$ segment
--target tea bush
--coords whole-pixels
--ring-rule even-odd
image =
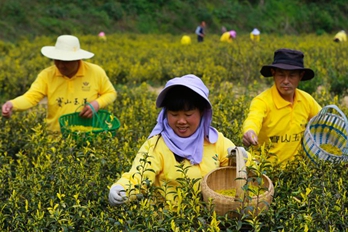
[[[108,203],[108,188],[131,166],[134,156],[155,125],[159,110],[155,106],[156,96],[164,82],[170,78],[190,73],[201,76],[210,89],[210,99],[213,105],[213,126],[219,129],[237,145],[241,145],[241,126],[247,114],[251,98],[271,84],[270,79],[260,77],[259,70],[262,65],[270,63],[275,49],[282,46],[304,49],[306,66],[314,68],[317,82],[308,82],[308,87],[321,105],[336,104],[347,114],[348,108],[342,101],[342,96],[332,93],[330,87],[333,81],[328,70],[332,69],[346,71],[345,66],[336,62],[346,63],[346,54],[342,48],[347,45],[323,42],[327,46],[322,46],[315,36],[304,36],[300,39],[291,37],[277,38],[266,38],[259,44],[250,44],[243,39],[231,45],[216,44],[212,41],[185,47],[181,46],[177,37],[156,37],[140,35],[114,35],[106,42],[102,42],[93,37],[81,37],[82,47],[96,53],[94,60],[105,68],[118,93],[116,101],[106,108],[122,121],[115,137],[108,134],[100,134],[93,140],[84,144],[47,132],[45,128],[45,103],[27,111],[14,113],[11,119],[0,118],[0,231],[246,231],[347,231],[347,172],[346,164],[321,163],[317,165],[308,160],[305,154],[300,154],[296,162],[290,164],[283,170],[275,168],[266,171],[275,185],[275,194],[269,210],[257,216],[241,215],[236,219],[215,215],[213,202],[203,202],[200,191],[194,191],[193,185],[198,179],[181,179],[182,188],[177,190],[178,208],[157,200],[154,188],[145,189],[134,201],[111,208]],[[40,47],[54,42],[55,38],[39,38],[31,42],[25,40],[6,48],[6,54],[1,57],[0,81],[3,100],[22,93],[36,76],[37,72],[51,62],[39,54]],[[332,50],[341,55],[330,56]],[[317,91],[318,84],[322,85],[322,89]],[[17,71],[19,64],[22,71]]]
[[[273,54],[276,49],[284,47],[302,50],[305,55],[305,66],[310,67],[316,72],[316,78],[309,82],[301,82],[301,88],[311,93],[315,93],[317,86],[325,86],[328,91],[340,96],[346,93],[345,76],[348,72],[347,60],[348,55],[346,51],[347,43],[334,43],[331,35],[318,35],[284,36],[280,37],[264,34],[260,43],[252,43],[247,35],[242,34],[231,44],[219,42],[219,35],[211,35],[202,43],[193,42],[189,45],[180,45],[181,37],[167,34],[161,35],[113,34],[108,36],[107,41],[101,40],[96,36],[79,36],[82,49],[83,48],[96,54],[90,61],[100,65],[105,69],[113,84],[136,85],[146,82],[154,86],[161,86],[170,78],[191,73],[201,77],[212,86],[228,81],[241,86],[251,89],[264,89],[263,85],[271,85],[272,78],[263,78],[259,72],[262,65],[271,63],[273,59]],[[28,89],[40,70],[53,63],[40,54],[41,46],[54,45],[56,38],[50,37],[38,37],[33,40],[24,38],[15,43],[4,43],[0,48],[0,67],[2,71],[0,75],[1,97],[5,99],[15,97]],[[193,39],[196,35],[190,35]],[[246,93],[243,88],[242,93]]]

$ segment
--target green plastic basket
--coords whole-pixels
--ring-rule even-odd
[[[95,113],[94,107],[89,104],[92,109],[94,113],[92,118],[83,118],[79,116],[80,112],[76,112],[68,114],[62,115],[59,119],[59,123],[61,130],[62,135],[65,137],[71,136],[72,138],[77,139],[87,140],[93,138],[94,136],[103,132],[110,132],[114,137],[116,134],[116,132],[120,126],[120,121],[112,114],[106,110],[102,109]],[[72,126],[81,126],[97,128],[95,130],[87,131],[86,132],[80,131],[75,131],[68,129]]]

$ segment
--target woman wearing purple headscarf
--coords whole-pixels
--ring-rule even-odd
[[[185,168],[189,166],[187,176],[192,179],[201,178],[209,172],[219,167],[228,165],[227,151],[229,147],[234,147],[235,145],[221,133],[211,126],[212,116],[212,107],[208,97],[209,91],[200,78],[194,75],[191,74],[181,77],[174,78],[168,81],[164,88],[158,96],[156,102],[156,106],[162,108],[158,116],[157,123],[150,135],[147,141],[143,144],[138,153],[129,172],[124,173],[118,181],[111,186],[109,194],[109,201],[111,205],[118,205],[125,202],[129,193],[129,189],[140,184],[141,181],[138,168],[147,153],[147,159],[146,169],[153,170],[145,172],[146,177],[151,183],[157,187],[167,186],[160,192],[168,200],[173,200],[176,188],[179,184],[177,178],[184,178],[183,174],[177,166],[181,163]]]

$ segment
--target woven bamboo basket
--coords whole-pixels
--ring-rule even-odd
[[[208,173],[202,180],[201,185],[201,189],[204,201],[208,203],[211,198],[213,200],[214,208],[217,215],[223,216],[227,214],[229,218],[234,218],[238,216],[237,210],[241,209],[244,192],[242,188],[245,185],[247,176],[245,169],[245,163],[242,152],[240,148],[235,148],[229,153],[236,153],[236,158],[235,166],[229,166],[218,168]],[[274,187],[272,181],[265,175],[263,175],[262,187],[267,190],[261,195],[251,197],[251,200],[243,203],[244,207],[251,206],[250,211],[254,210],[255,215],[259,214],[262,211],[268,210],[269,204],[272,202],[274,193]],[[236,191],[236,196],[231,196],[223,195],[215,191],[220,190],[227,190],[235,187]],[[248,183],[258,186],[256,183]],[[230,164],[234,163],[230,162]]]
[[[344,113],[335,105],[329,105],[322,108],[320,112],[310,120],[306,127],[302,141],[302,146],[304,150],[307,155],[312,161],[316,163],[320,160],[329,161],[335,163],[343,161],[348,161],[348,143],[347,139],[348,133],[348,122],[346,117]],[[319,146],[323,144],[329,144],[341,150],[343,155],[336,155],[324,150]]]

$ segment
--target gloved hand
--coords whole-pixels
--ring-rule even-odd
[[[244,146],[249,147],[251,145],[257,145],[258,143],[258,138],[256,134],[253,130],[248,130],[243,136],[243,144]]]
[[[114,185],[110,188],[109,195],[109,202],[111,206],[114,206],[122,204],[127,200],[126,192],[124,188],[120,185]]]

